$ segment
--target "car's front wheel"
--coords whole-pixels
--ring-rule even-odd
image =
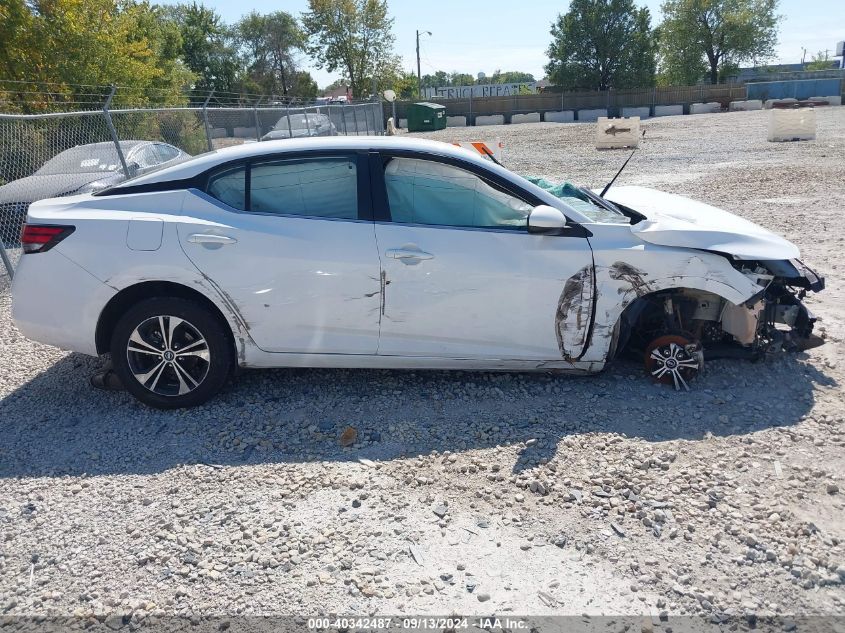
[[[233,349],[225,328],[219,317],[197,302],[179,297],[157,297],[141,301],[128,310],[117,323],[112,337],[111,352],[114,368],[126,389],[141,402],[156,408],[179,408],[199,405],[218,393],[229,377],[233,363]]]

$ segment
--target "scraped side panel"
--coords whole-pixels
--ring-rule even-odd
[[[555,321],[555,332],[561,356],[566,360],[570,361],[579,357],[582,353],[588,341],[595,297],[595,279],[592,265],[582,268],[566,281],[558,303]]]

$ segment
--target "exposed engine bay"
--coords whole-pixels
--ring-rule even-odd
[[[688,389],[687,383],[702,368],[704,359],[727,358],[743,358],[758,360],[776,352],[804,350],[821,344],[821,339],[812,335],[816,318],[802,302],[808,292],[818,292],[824,288],[824,280],[798,259],[777,261],[732,260],[734,268],[761,286],[761,291],[740,305],[735,305],[715,294],[698,290],[684,289],[663,290],[644,297],[630,305],[622,315],[616,353],[644,359],[646,371],[659,381]]]

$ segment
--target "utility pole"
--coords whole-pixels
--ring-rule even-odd
[[[421,71],[420,56],[420,37],[421,31],[416,29],[416,57],[417,65],[418,87],[418,98],[422,99]],[[421,32],[430,36],[433,34],[429,31],[423,31]]]

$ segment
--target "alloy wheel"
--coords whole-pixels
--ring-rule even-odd
[[[160,396],[182,396],[196,390],[205,379],[211,365],[211,357],[209,345],[199,329],[186,320],[170,315],[159,315],[147,318],[133,330],[126,344],[126,354],[129,370],[137,381],[148,390]]]

